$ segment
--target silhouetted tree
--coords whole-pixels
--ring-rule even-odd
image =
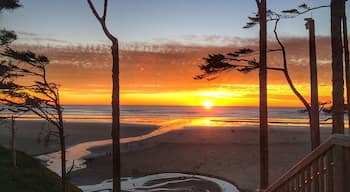
[[[0,67],[8,69],[6,76],[12,81],[5,81],[1,82],[1,89],[0,89],[2,97],[0,99],[1,104],[10,108],[16,113],[29,111],[44,119],[54,126],[57,131],[55,135],[58,136],[61,150],[61,165],[62,187],[62,191],[66,191],[66,186],[67,180],[66,169],[65,138],[63,120],[63,114],[62,116],[63,109],[60,103],[58,85],[47,81],[47,74],[46,67],[49,62],[48,58],[44,56],[36,54],[30,51],[16,51],[8,47],[1,53],[1,55],[12,59],[16,63],[9,62],[6,66],[3,62]],[[31,79],[32,83],[22,83],[13,79],[18,77]]]
[[[112,44],[111,48],[112,54],[113,65],[112,66],[112,82],[113,86],[112,93],[112,132],[113,168],[113,191],[115,192],[121,190],[120,185],[120,143],[119,139],[120,131],[120,110],[119,97],[120,93],[119,80],[119,48],[118,39],[111,33],[106,25],[106,20],[108,5],[108,0],[104,0],[104,6],[102,16],[96,10],[92,0],[87,0],[88,3],[94,15],[100,24],[105,34]]]
[[[347,96],[347,104],[348,126],[350,129],[350,66],[349,51],[348,40],[347,19],[345,7],[344,5],[343,17],[342,21],[343,31],[343,37],[344,51],[344,55],[345,73],[346,86]],[[345,1],[344,2],[345,4]]]
[[[344,15],[345,7],[345,0],[331,0],[331,34],[332,56],[332,83],[333,91],[332,89],[333,101],[333,109],[332,113],[333,121],[332,126],[333,124],[333,133],[344,133],[344,95],[343,64],[343,55],[342,32],[341,28],[342,24],[342,19]]]
[[[274,31],[275,37],[281,49],[283,58],[284,72],[285,77],[290,87],[294,93],[303,104],[305,107],[308,113],[310,127],[311,145],[313,151],[316,147],[320,145],[320,139],[319,120],[318,101],[317,94],[315,94],[315,89],[317,89],[317,85],[312,85],[311,90],[314,93],[310,95],[317,98],[311,98],[315,107],[311,107],[311,106],[306,100],[298,91],[293,84],[288,71],[287,64],[286,50],[285,47],[278,36],[277,29],[278,23],[280,19],[287,18],[293,18],[295,17],[313,10],[328,7],[330,6],[326,5],[311,8],[307,4],[299,5],[297,9],[291,9],[282,11],[282,14],[278,14],[270,10],[270,16],[269,20],[275,21],[275,26]],[[310,70],[310,79],[317,79],[317,68],[313,66]],[[313,37],[309,37],[314,41],[314,34],[312,34]],[[316,60],[315,54],[313,60]],[[309,26],[310,19],[307,24]],[[316,105],[318,107],[315,109]]]
[[[259,115],[260,127],[260,189],[267,189],[269,182],[269,174],[268,145],[268,122],[267,99],[267,35],[266,4],[266,0],[260,0],[260,2],[257,0],[256,1],[258,9],[260,30],[259,39],[259,50],[260,48],[259,57],[259,85],[260,101],[259,99],[260,105]]]
[[[267,55],[267,48],[266,5],[266,0],[255,0],[258,8],[258,13],[254,19],[254,25],[258,23],[260,24],[259,42],[259,63],[254,59],[245,59],[246,56],[252,54],[254,51],[251,49],[245,48],[225,55],[221,54],[216,54],[210,55],[206,58],[203,59],[207,62],[205,64],[199,66],[202,71],[204,71],[204,74],[198,75],[193,79],[202,79],[217,73],[229,70],[235,69],[240,72],[247,73],[255,69],[259,69],[259,92],[260,96],[259,105],[260,137],[260,188],[265,189],[268,185],[268,125],[267,102]],[[232,62],[236,62],[233,65]],[[262,17],[257,17],[260,15]]]
[[[22,113],[30,111],[53,125],[57,128],[55,135],[59,137],[61,153],[61,164],[62,186],[62,191],[65,192],[66,190],[67,177],[66,173],[65,140],[63,120],[62,113],[63,109],[60,103],[58,88],[57,84],[53,83],[47,81],[46,67],[49,62],[48,57],[41,55],[37,55],[29,50],[25,51],[18,51],[11,48],[10,45],[17,37],[15,31],[0,30],[0,54],[2,57],[0,61],[0,105],[2,109],[6,109],[16,114]],[[0,2],[0,10],[7,9],[13,9],[21,6],[18,0],[5,0]],[[12,121],[12,126],[14,129],[14,121]]]
[[[200,69],[204,71],[204,73],[195,77],[195,79],[200,79],[207,78],[219,72],[228,70],[232,69],[236,69],[240,72],[247,73],[255,69],[260,68],[260,63],[253,58],[256,54],[254,50],[247,48],[245,48],[238,51],[224,55],[222,54],[209,55],[209,57],[205,58],[206,64],[200,65]],[[326,7],[330,6],[322,6],[311,8],[304,4],[299,6],[303,11],[299,11],[298,9],[284,10],[281,14],[268,10],[267,15],[267,21],[274,22],[274,36],[278,44],[279,48],[266,50],[268,53],[277,52],[282,52],[282,67],[267,67],[267,69],[279,71],[283,72],[288,84],[293,92],[297,97],[301,101],[305,107],[310,116],[310,105],[306,100],[295,87],[291,78],[289,74],[288,68],[287,55],[286,49],[280,38],[278,34],[278,25],[281,19],[294,18],[297,16],[305,13],[312,10]],[[258,23],[259,19],[259,15],[252,17],[248,17],[249,21],[247,23],[243,28],[249,28],[254,26]],[[210,71],[204,70],[208,68],[215,68]],[[226,62],[224,66],[221,63]]]
[[[7,9],[12,10],[20,7],[23,6],[19,4],[19,0],[1,0],[0,3],[0,11],[4,10],[2,9]]]
[[[257,53],[255,51],[249,48],[245,48],[226,54],[211,54],[204,58],[205,64],[198,66],[205,73],[195,76],[195,79],[205,79],[211,80],[215,78],[217,74],[224,71],[235,70],[245,73],[248,73],[255,69],[259,69],[260,102],[260,131],[263,131],[260,133],[261,167],[260,175],[261,181],[261,189],[267,188],[268,181],[264,179],[268,178],[268,157],[263,156],[268,154],[267,144],[268,138],[266,129],[267,125],[267,110],[266,112],[264,103],[261,103],[266,97],[264,88],[263,88],[266,83],[266,77],[262,69],[282,71],[292,91],[303,104],[305,107],[310,118],[311,108],[309,104],[296,88],[289,74],[287,62],[286,48],[280,39],[277,31],[279,23],[281,19],[295,18],[297,16],[308,12],[312,10],[327,7],[327,5],[315,7],[311,8],[305,4],[301,4],[297,9],[284,10],[279,14],[268,9],[265,16],[259,17],[264,14],[259,13],[254,16],[248,17],[249,20],[243,28],[249,28],[255,26],[260,23],[262,19],[266,17],[266,21],[274,22],[274,36],[278,44],[279,48],[275,49],[262,49],[261,43],[262,39],[261,38],[264,34],[260,34],[260,41],[259,47],[260,61],[256,61],[254,57]],[[267,59],[262,56],[264,52],[268,53],[277,52],[282,52],[282,67],[265,67],[261,59]],[[258,5],[261,3],[257,1]]]
[[[10,145],[12,156],[12,163],[13,167],[16,167],[16,160],[15,135],[15,123],[14,114],[10,117],[1,116],[0,121],[2,120],[6,120],[10,119],[11,137],[10,141]],[[16,38],[16,34],[14,32],[3,29],[4,30],[0,30],[0,46],[2,47],[9,44],[10,43]],[[21,7],[21,6],[18,1],[19,0],[4,0],[0,2],[0,12],[5,9],[6,10],[12,10]],[[0,81],[2,81],[2,75],[4,70],[0,65]],[[0,112],[4,111],[6,107],[4,106],[0,106]],[[4,63],[7,61],[5,60],[1,60],[0,63]],[[1,96],[1,91],[0,94]]]

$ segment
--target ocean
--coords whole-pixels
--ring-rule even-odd
[[[181,120],[189,120],[199,119],[199,125],[235,126],[259,126],[259,107],[214,107],[210,109],[206,109],[202,107],[180,106],[121,106],[121,122],[126,123],[155,124],[161,124],[168,121],[183,119]],[[111,122],[111,106],[93,105],[68,105],[64,107],[64,117],[65,121],[76,121],[99,122]],[[308,126],[308,117],[306,112],[303,112],[303,108],[299,107],[271,107],[268,109],[269,119],[269,124],[272,126]],[[328,114],[321,112],[320,115],[320,120],[321,126],[331,126],[332,121],[328,118],[332,117]]]
[[[200,106],[196,107],[192,106],[121,106],[121,122],[124,123],[151,124],[161,125],[162,123],[177,120],[192,120],[192,125],[205,126],[259,126],[259,107],[212,107],[210,110]],[[111,122],[111,106],[103,105],[66,105],[63,112],[64,116],[64,121],[75,122]],[[308,117],[306,112],[303,112],[303,108],[299,107],[271,107],[268,110],[269,122],[269,126],[297,127],[303,126],[308,126]],[[320,121],[321,127],[330,127],[332,122],[330,114],[322,112],[320,114]],[[18,119],[29,119],[33,120],[40,119],[33,114],[28,113],[20,116]],[[344,115],[345,119],[347,120],[347,115]]]

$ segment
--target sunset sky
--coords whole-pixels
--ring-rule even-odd
[[[111,30],[121,41],[121,104],[126,105],[200,105],[209,101],[217,105],[250,106],[258,106],[258,76],[256,71],[247,75],[236,72],[224,73],[214,80],[193,80],[194,76],[200,74],[198,67],[209,53],[226,53],[244,47],[248,47],[257,50],[258,36],[258,26],[251,29],[242,29],[247,17],[256,11],[255,0],[114,0],[110,0],[107,20]],[[23,1],[23,7],[13,11],[6,11],[0,14],[0,21],[3,27],[16,31],[20,37],[15,46],[19,49],[30,49],[48,56],[51,62],[49,69],[49,79],[61,85],[61,99],[64,104],[109,104],[111,100],[111,56],[109,52],[109,43],[91,12],[85,0],[62,0],[58,1],[50,0]],[[282,21],[279,27],[280,35],[287,48],[290,72],[297,87],[306,98],[309,94],[307,31],[304,25],[304,18],[313,16],[316,22],[318,52],[320,101],[329,101],[331,93],[329,25],[330,21],[328,8],[306,14],[295,19]],[[278,72],[269,72],[269,102],[271,106],[302,106],[290,90],[283,76]],[[269,0],[268,8],[276,11],[296,7],[304,1],[293,1]],[[268,61],[270,66],[279,66],[281,61],[280,54],[269,55]],[[306,0],[311,6],[326,5],[330,1],[320,0]],[[273,25],[269,25],[269,47],[276,48],[271,31]],[[94,0],[98,7],[102,9],[102,0]]]

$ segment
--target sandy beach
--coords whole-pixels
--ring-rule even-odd
[[[175,131],[144,141],[146,143],[152,143],[148,148],[122,153],[121,162],[122,169],[121,172],[123,177],[131,176],[137,177],[160,172],[176,172],[195,173],[214,176],[218,178],[223,178],[235,184],[241,189],[249,191],[253,191],[258,188],[259,180],[259,159],[258,128],[240,127],[223,128],[215,127],[197,127]],[[270,181],[273,181],[286,171],[289,167],[302,158],[310,151],[310,147],[308,130],[304,128],[286,129],[275,127],[270,129]],[[93,180],[100,182],[111,177],[111,157],[103,157],[89,160],[88,161],[88,168],[74,172],[72,181],[81,184],[88,184]],[[327,138],[330,133],[330,129],[325,128],[321,130],[323,139]],[[95,150],[109,151],[111,146],[105,146]]]
[[[121,173],[123,177],[138,177],[156,173],[169,172],[195,173],[221,178],[234,184],[244,191],[253,191],[258,188],[259,158],[259,131],[257,127],[223,127],[195,126],[169,132],[165,134],[141,141],[122,144]],[[287,128],[271,127],[269,136],[270,146],[270,181],[273,181],[286,171],[286,170],[310,151],[309,129],[301,127],[291,127]],[[58,146],[52,141],[47,147],[36,141],[43,122],[35,121],[20,121],[16,124],[18,128],[17,137],[17,145],[18,149],[34,155],[56,151]],[[112,177],[111,171],[112,163],[110,156],[106,155],[87,159],[87,168],[72,172],[71,181],[78,185],[85,185],[96,184]],[[75,123],[66,123],[67,145],[72,146],[83,142],[101,140],[110,138],[110,123]],[[155,130],[158,126],[133,124],[122,124],[121,137],[132,137],[146,134]],[[103,154],[112,150],[110,145],[88,149],[92,152]],[[8,144],[9,131],[1,131],[0,142],[3,146]],[[322,140],[329,136],[331,130],[327,128],[321,128]]]

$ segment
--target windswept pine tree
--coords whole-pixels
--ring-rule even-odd
[[[284,10],[280,13],[269,10],[264,13],[261,12],[261,4],[259,4],[264,2],[257,1],[258,5],[260,11],[253,16],[248,16],[248,21],[243,28],[250,28],[260,24],[260,32],[267,26],[260,22],[274,22],[274,30],[273,30],[275,39],[279,47],[275,48],[267,49],[267,46],[261,41],[266,41],[266,34],[260,33],[259,52],[259,60],[256,59],[257,51],[250,48],[244,48],[225,54],[211,54],[204,58],[205,63],[198,67],[203,71],[203,74],[198,75],[193,79],[206,79],[211,80],[216,78],[220,72],[235,70],[242,73],[248,73],[259,68],[260,104],[260,127],[261,133],[260,133],[261,167],[261,187],[262,189],[267,187],[268,181],[268,156],[267,158],[268,150],[267,144],[268,139],[267,130],[267,114],[266,103],[263,101],[267,99],[266,86],[266,74],[265,70],[272,70],[279,71],[283,73],[288,84],[292,91],[303,104],[308,112],[309,118],[311,117],[311,106],[296,88],[294,85],[288,70],[287,52],[283,43],[278,34],[278,24],[283,19],[291,19],[311,11],[322,8],[329,7],[329,5],[314,7],[310,7],[306,4],[302,4],[295,9]],[[282,56],[282,67],[271,67],[266,64],[266,55],[263,53],[273,53],[276,52],[280,52]],[[316,146],[319,145],[319,134],[313,140],[312,146]],[[309,129],[315,129],[318,127],[312,127]],[[265,40],[261,38],[265,36]]]
[[[0,2],[0,11],[5,10],[3,9],[8,10],[12,10],[20,7],[23,5],[20,5],[19,0],[3,0],[1,1]]]
[[[49,82],[47,79],[47,73],[46,68],[49,63],[49,61],[47,57],[41,55],[37,55],[30,51],[17,51],[8,47],[0,54],[8,58],[11,58],[11,62],[1,63],[1,68],[7,70],[5,74],[6,78],[11,79],[10,81],[5,81],[1,82],[1,87],[0,91],[2,96],[0,99],[0,103],[4,106],[10,108],[12,111],[17,113],[30,111],[39,117],[47,121],[55,127],[57,131],[51,131],[50,134],[58,137],[61,151],[61,165],[62,187],[62,191],[66,191],[67,178],[66,169],[65,139],[63,119],[63,114],[62,116],[63,109],[60,103],[59,92],[59,86],[55,83]],[[22,83],[21,79],[31,79],[30,82]]]
[[[0,116],[0,121],[10,120],[11,134],[11,142],[12,163],[13,167],[17,168],[16,161],[15,135],[16,132],[15,127],[15,121],[14,117],[15,111],[12,111],[14,114],[10,117]],[[8,31],[8,30],[4,29],[0,30],[0,44],[1,48],[5,47],[17,38],[16,34],[12,31]],[[5,0],[0,2],[0,12],[3,10],[12,10],[21,7],[21,6],[18,1],[19,0]],[[7,62],[6,60],[0,60],[1,65],[0,66],[0,89],[2,88],[1,84],[7,80],[9,80],[4,73],[6,73],[7,69],[1,66]],[[8,109],[6,106],[0,106],[0,113],[4,111],[5,110],[9,110],[11,111],[11,108]],[[5,122],[0,122],[0,123],[4,123]],[[0,93],[1,95],[1,90]]]
[[[247,73],[253,70],[262,68],[261,67],[260,61],[255,60],[256,50],[248,48],[242,48],[240,50],[225,54],[213,54],[204,59],[205,63],[199,66],[204,73],[196,76],[195,79],[201,79],[205,78],[212,79],[212,76],[220,72],[235,69],[240,72]],[[309,117],[311,116],[311,107],[309,103],[301,94],[296,88],[290,75],[288,68],[287,51],[281,39],[278,34],[278,25],[282,19],[291,19],[308,12],[313,10],[322,8],[329,7],[329,5],[320,6],[316,7],[310,7],[306,4],[302,4],[296,9],[284,10],[280,13],[275,12],[270,10],[267,11],[267,22],[274,22],[274,30],[273,30],[275,39],[279,47],[277,48],[271,48],[267,50],[267,54],[268,53],[280,52],[282,56],[282,67],[271,67],[267,66],[267,70],[273,70],[282,72],[289,86],[293,92],[302,103],[308,113]],[[257,15],[248,17],[248,21],[249,20],[243,28],[250,28],[256,26],[259,22],[259,15],[255,14]],[[317,147],[317,143],[312,145]]]
[[[246,59],[242,57],[253,53],[254,51],[250,49],[246,48],[225,55],[221,54],[210,55],[205,59],[206,63],[203,65],[199,65],[200,69],[204,71],[204,74],[196,76],[195,79],[202,79],[217,73],[229,70],[235,69],[240,72],[247,73],[255,69],[259,69],[259,92],[260,96],[259,103],[259,110],[260,132],[260,188],[263,189],[267,188],[269,182],[268,181],[269,176],[268,171],[268,123],[267,100],[267,22],[266,18],[267,14],[266,4],[266,0],[255,0],[258,8],[258,16],[255,20],[256,23],[259,23],[260,27],[259,40],[259,63],[254,59]],[[232,62],[237,62],[234,64],[230,63]]]
[[[55,126],[56,130],[49,133],[58,137],[61,151],[61,166],[62,188],[63,192],[67,191],[66,155],[65,136],[64,132],[63,117],[62,113],[63,109],[60,103],[59,94],[59,86],[55,83],[47,81],[47,72],[46,68],[49,63],[49,59],[43,55],[38,55],[29,50],[23,51],[18,51],[10,47],[10,44],[18,38],[14,31],[9,31],[4,29],[0,31],[0,43],[1,48],[0,53],[2,57],[0,61],[0,104],[4,110],[4,108],[16,114],[20,113],[31,112]],[[6,0],[0,2],[0,10],[7,9],[13,9],[21,7],[18,0]]]

